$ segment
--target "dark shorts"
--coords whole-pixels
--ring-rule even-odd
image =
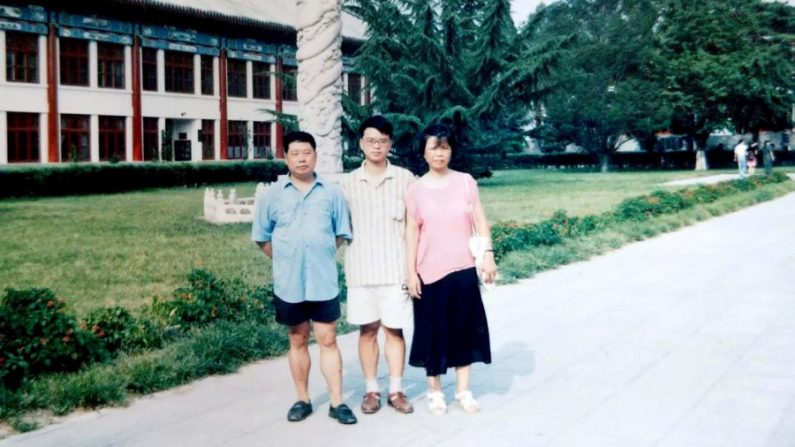
[[[341,315],[340,308],[340,303],[338,297],[324,301],[306,301],[299,303],[290,303],[286,302],[274,295],[273,302],[275,309],[275,318],[278,323],[290,326],[296,325],[310,320],[323,323],[330,323],[339,319]]]

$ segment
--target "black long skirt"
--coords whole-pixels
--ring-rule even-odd
[[[430,284],[422,284],[422,298],[413,300],[414,316],[414,334],[409,359],[409,365],[425,368],[427,376],[435,376],[446,373],[448,367],[466,366],[476,362],[491,363],[490,341],[486,315],[480,291],[475,267],[448,274],[440,280]]]

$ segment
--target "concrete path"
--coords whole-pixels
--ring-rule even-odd
[[[302,423],[288,423],[284,415],[294,399],[286,358],[257,362],[232,375],[209,378],[178,389],[137,400],[127,408],[109,409],[75,416],[41,430],[0,441],[0,446],[90,447],[95,446],[385,446],[443,446],[702,447],[795,446],[795,193],[791,195],[623,248],[586,262],[569,265],[514,285],[498,287],[486,297],[491,330],[494,364],[475,366],[473,388],[482,405],[482,413],[470,415],[452,406],[447,416],[432,416],[426,409],[423,372],[410,367],[406,379],[407,390],[418,411],[411,415],[399,415],[387,406],[375,415],[360,415],[357,404],[364,389],[356,355],[356,334],[341,337],[347,398],[361,419],[356,426],[341,426],[327,416],[328,403],[316,365],[310,381],[316,413]],[[448,399],[453,399],[453,375],[444,377]],[[385,367],[381,365],[381,383],[386,386]]]

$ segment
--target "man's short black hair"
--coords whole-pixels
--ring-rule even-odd
[[[316,143],[314,137],[310,134],[306,132],[302,131],[294,131],[290,132],[284,136],[283,143],[284,153],[287,154],[290,144],[294,142],[300,142],[309,143],[314,150],[316,150]]]
[[[367,128],[373,128],[377,130],[382,134],[387,135],[391,139],[393,135],[393,127],[391,123],[384,117],[380,115],[375,115],[368,118],[362,122],[359,128],[359,132],[360,138],[364,138],[364,133]]]

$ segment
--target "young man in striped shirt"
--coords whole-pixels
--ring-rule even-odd
[[[360,326],[359,349],[360,362],[366,381],[366,390],[361,407],[364,414],[373,414],[381,408],[380,388],[377,382],[377,366],[380,352],[377,337],[379,328],[383,327],[386,339],[384,349],[390,375],[387,403],[401,413],[410,413],[414,410],[403,391],[402,384],[406,347],[402,329],[412,322],[412,303],[403,288],[405,277],[405,209],[404,196],[408,186],[416,179],[410,171],[393,165],[387,159],[390,150],[393,130],[391,123],[382,116],[373,116],[364,121],[359,129],[360,139],[359,143],[365,159],[361,166],[343,178],[340,183],[350,209],[354,237],[345,252],[345,270],[348,289],[347,317],[349,322]]]

